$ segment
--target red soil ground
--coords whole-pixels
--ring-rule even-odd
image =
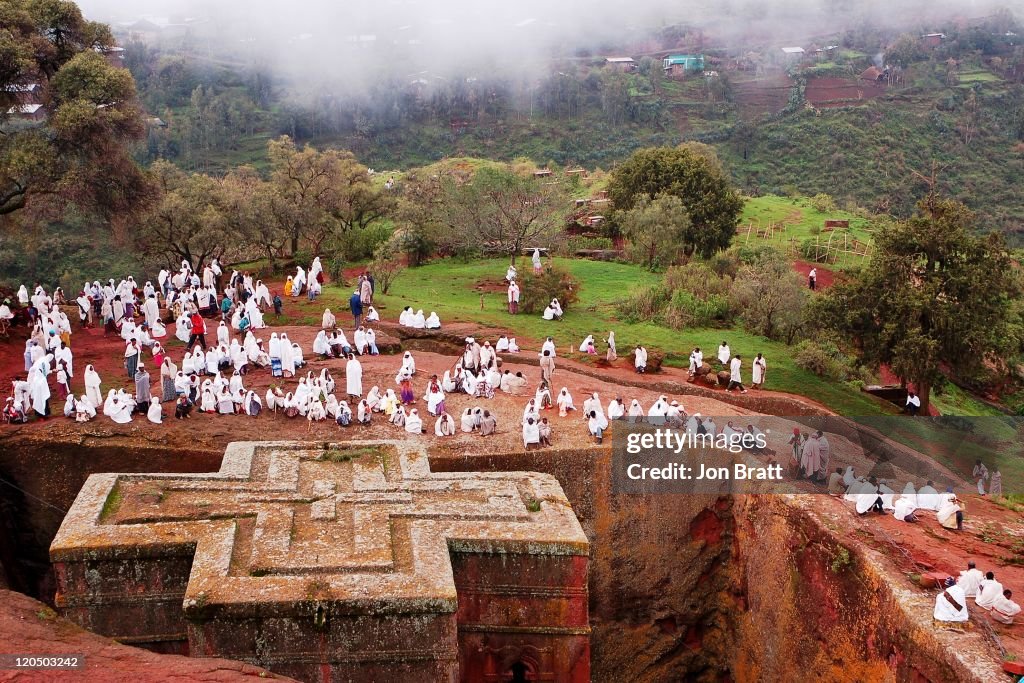
[[[805,93],[806,98],[814,107],[824,108],[844,106],[849,106],[853,100],[866,100],[881,96],[885,91],[884,86],[868,81],[837,78],[814,78],[807,81]]]
[[[816,281],[816,289],[823,290],[829,288],[835,283],[835,273],[827,268],[820,265],[801,260],[795,260],[792,265],[794,271],[800,274],[806,280],[812,268],[817,268]]]

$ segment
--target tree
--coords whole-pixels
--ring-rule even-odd
[[[729,245],[734,235],[743,206],[743,200],[732,187],[726,174],[710,160],[688,148],[663,148],[640,149],[613,171],[608,190],[616,209],[625,212],[632,208],[641,196],[656,197],[663,194],[673,195],[681,199],[692,224],[694,238],[686,243],[686,252],[709,256]]]
[[[494,251],[508,255],[513,265],[523,248],[552,239],[562,224],[565,200],[559,187],[526,175],[515,173],[506,166],[480,168],[468,182],[460,183],[452,178],[446,179],[443,206],[445,224],[474,240],[485,250]]]
[[[271,214],[281,230],[289,236],[292,254],[298,251],[301,238],[309,241],[313,253],[319,253],[321,245],[329,236],[355,228],[363,229],[386,214],[390,201],[383,193],[372,185],[367,168],[359,163],[350,152],[335,150],[318,151],[308,144],[300,150],[288,136],[269,142],[268,148],[272,169]]]
[[[637,200],[632,209],[621,213],[616,220],[621,226],[623,236],[628,240],[626,257],[652,271],[673,265],[685,251],[688,240],[692,239],[692,224],[681,200],[675,195],[662,195],[653,200],[645,194]]]
[[[809,292],[801,276],[794,272],[785,256],[776,250],[772,249],[759,252],[752,262],[741,265],[731,288],[730,294],[743,322],[749,331],[771,339],[783,341],[788,344],[793,344],[804,325],[804,312]]]
[[[234,169],[220,181],[219,195],[220,199],[220,208],[227,231],[234,236],[236,242],[249,243],[259,246],[265,254],[272,270],[274,267],[275,259],[287,242],[288,236],[281,228],[277,221],[266,219],[271,215],[272,189],[269,183],[263,180],[252,166],[241,166]]]
[[[0,138],[0,215],[12,215],[28,206],[61,212],[68,203],[111,217],[136,210],[152,196],[144,172],[133,162],[126,145],[144,136],[144,127],[135,99],[135,84],[128,70],[112,67],[97,50],[114,45],[108,26],[84,20],[76,4],[62,0],[8,0],[0,5],[0,120],[5,132]],[[12,120],[10,110],[19,104],[18,87],[38,83],[47,119],[42,124]]]
[[[374,252],[374,257],[368,267],[374,277],[375,285],[380,287],[380,292],[385,295],[389,293],[390,288],[397,278],[406,267],[401,258],[400,247],[396,239],[392,238],[378,246]]]
[[[203,174],[187,174],[169,162],[160,160],[154,163],[149,170],[160,193],[159,201],[142,218],[133,234],[136,247],[140,253],[162,264],[187,260],[195,272],[199,272],[203,263],[214,257],[222,256],[227,245],[238,245],[237,236],[231,234],[221,208],[223,204],[218,181]]]
[[[942,377],[940,368],[947,367],[958,374],[976,371],[989,361],[1003,364],[998,355],[1015,344],[1012,299],[1019,293],[1009,253],[998,233],[982,237],[972,234],[973,215],[963,204],[931,193],[919,203],[917,213],[907,220],[884,224],[875,237],[875,252],[868,267],[858,272],[851,280],[837,284],[821,300],[817,313],[818,320],[856,343],[865,362],[888,365],[904,382],[913,382],[922,401],[922,412],[927,414],[931,385]]]

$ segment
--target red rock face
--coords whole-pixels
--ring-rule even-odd
[[[113,642],[109,639],[91,633],[59,617],[46,606],[20,593],[0,590],[0,653],[16,652],[29,655],[52,655],[56,653],[74,653],[84,658],[85,666],[80,670],[56,672],[30,672],[0,671],[0,680],[68,680],[104,683],[175,680],[218,683],[249,682],[260,680],[286,680],[258,667],[217,658],[195,659],[171,655],[163,655]]]

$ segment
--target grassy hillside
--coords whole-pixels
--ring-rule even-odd
[[[471,321],[506,329],[515,336],[537,340],[552,335],[562,353],[574,349],[587,334],[603,339],[609,330],[615,330],[618,349],[625,350],[638,343],[667,352],[669,364],[682,365],[695,345],[712,352],[724,338],[733,350],[748,357],[763,353],[768,363],[768,388],[805,395],[821,402],[840,413],[850,415],[871,415],[885,413],[887,406],[866,396],[855,387],[821,378],[795,366],[789,346],[744,332],[740,328],[675,330],[649,323],[631,324],[616,320],[615,304],[634,288],[655,283],[659,277],[633,265],[580,260],[555,259],[557,264],[570,270],[581,283],[580,300],[571,307],[561,322],[544,321],[540,315],[507,315],[504,289],[499,287],[506,265],[505,260],[489,259],[464,262],[446,260],[409,270],[402,274],[388,296],[379,296],[382,316],[395,321],[403,306],[438,312],[442,322]],[[324,290],[327,304],[346,312],[350,288],[329,286]]]

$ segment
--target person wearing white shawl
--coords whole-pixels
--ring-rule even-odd
[[[204,366],[207,374],[212,375],[216,375],[219,370],[219,363],[220,361],[219,354],[216,348],[211,347],[206,353]]]
[[[398,405],[389,420],[394,426],[404,427],[407,415],[404,406]]]
[[[917,504],[918,508],[928,510],[937,511],[940,507],[942,503],[942,498],[934,487],[933,482],[929,480],[926,485],[921,487],[917,492]]]
[[[498,353],[509,352],[509,340],[506,335],[502,334],[498,339],[495,346],[495,351]]]
[[[423,423],[421,417],[420,417],[416,408],[412,408],[407,416],[405,420],[405,431],[414,434],[419,434],[423,432]]]
[[[253,299],[256,301],[257,305],[264,305],[268,306],[273,305],[268,287],[260,280],[256,280]]]
[[[512,337],[508,339],[508,353],[519,353],[520,349],[516,342],[516,338]]]
[[[403,326],[411,326],[411,321],[414,316],[413,310],[409,306],[403,307],[403,309],[399,317],[399,324]]]
[[[598,444],[602,444],[604,431],[608,428],[608,422],[603,413],[595,411],[591,411],[588,416],[588,429],[591,435],[595,437]]]
[[[340,406],[336,397],[332,392],[325,397],[324,406],[328,419],[336,420],[339,414]]]
[[[112,421],[118,424],[124,424],[132,422],[132,407],[123,393],[115,393],[112,391],[108,397],[109,411],[106,403],[104,407],[104,414],[110,417]]]
[[[147,418],[151,423],[158,424],[162,424],[163,416],[161,405],[161,403],[156,401],[152,401],[147,412]]]
[[[593,348],[594,342],[593,335],[587,335],[585,339],[582,342],[579,347],[579,352],[586,353]]]
[[[361,424],[367,425],[371,423],[372,413],[365,400],[361,400],[357,407],[357,421]]]
[[[191,335],[191,322],[189,317],[183,312],[178,318],[177,317],[175,334],[176,338],[184,343],[188,342]]]
[[[425,323],[425,329],[440,329],[441,323],[438,316],[436,312],[432,311],[429,317],[426,318]]]
[[[151,327],[159,320],[159,306],[155,294],[151,294],[147,296],[143,305],[143,311],[145,322]]]
[[[362,368],[360,363],[354,356],[350,356],[346,364],[346,392],[350,397],[359,398],[362,394]]]
[[[393,416],[400,403],[398,396],[395,394],[394,390],[389,388],[385,392],[382,396],[378,409],[383,413],[390,418]]]
[[[907,497],[901,496],[895,503],[893,507],[893,515],[898,521],[912,522],[917,520],[913,515],[915,508],[914,501]]]
[[[266,327],[263,314],[258,305],[255,298],[249,298],[245,305],[245,313],[249,320],[250,325],[248,326],[252,329],[261,329]]]
[[[607,346],[606,361],[610,363],[617,359],[617,352],[614,331],[610,331],[606,341]]]
[[[582,408],[584,419],[589,419],[590,412],[596,412],[603,415],[603,408],[600,402],[598,394],[594,392],[584,400]]]
[[[535,404],[538,410],[542,410],[552,408],[552,403],[551,392],[546,382],[541,382],[541,383],[535,392]]]
[[[337,407],[335,420],[338,425],[347,427],[351,422],[353,418],[352,410],[346,401],[339,401]]]
[[[319,275],[322,271],[322,267],[320,257],[316,256],[313,260],[310,267],[308,277],[311,282],[317,280]]]
[[[430,380],[425,395],[428,413],[432,415],[438,415],[438,410],[445,400],[445,393],[440,383]]]
[[[452,375],[451,370],[445,370],[440,383],[441,389],[447,393],[454,393],[458,388],[458,383]]]
[[[535,273],[540,273],[542,265],[541,262],[541,257],[539,249],[535,248],[531,257],[533,268]]]
[[[282,357],[282,343],[277,333],[272,333],[269,341],[268,354],[270,359],[276,359],[280,360]]]
[[[880,508],[880,498],[877,484],[873,483],[869,481],[862,484],[858,491],[856,501],[856,510],[858,514],[864,515],[870,510]]]
[[[47,354],[33,364],[28,377],[28,390],[32,409],[41,416],[46,416],[48,412],[48,404],[51,394],[47,378],[50,373],[50,366],[54,356]]]
[[[331,312],[329,308],[326,308],[323,314],[322,319],[322,330],[331,330],[335,328],[337,324],[336,317]]]
[[[467,433],[471,433],[475,428],[475,422],[472,408],[466,408],[460,417],[460,427],[462,432]]]
[[[75,403],[75,416],[76,422],[85,422],[95,417],[96,415],[96,411],[95,404],[91,401],[87,395],[82,395]]]
[[[232,396],[228,387],[224,385],[216,398],[216,409],[219,414],[224,415],[234,414],[235,410],[234,401]]]
[[[368,308],[364,318],[365,322],[379,322],[380,318],[379,314],[371,304]]]
[[[450,414],[446,413],[442,413],[435,422],[435,429],[434,427],[435,436],[453,436],[456,432],[456,426],[454,420]]]
[[[478,380],[475,375],[469,370],[464,370],[463,373],[462,388],[464,392],[470,396],[476,396]]]
[[[306,365],[303,352],[300,346],[296,343],[291,343],[293,363],[296,368],[300,368]]]
[[[20,306],[26,306],[29,302],[29,297],[26,286],[23,283],[19,288],[17,295]]]
[[[631,402],[628,413],[628,416],[631,422],[637,422],[645,415],[641,405],[638,400],[634,398]]]
[[[319,378],[321,385],[326,393],[334,394],[336,383],[333,377],[330,373],[327,368],[322,368]]]
[[[291,342],[288,338],[286,333],[281,333],[279,341],[280,356],[282,367],[282,371],[286,377],[294,377],[296,368],[295,357],[293,347]]]
[[[550,321],[556,319],[555,309],[550,305],[546,306],[542,314],[542,319]]]
[[[297,298],[301,294],[303,287],[306,283],[306,275],[305,271],[301,266],[297,266],[296,270],[296,274],[293,279],[292,290],[292,296]]]
[[[406,351],[403,356],[402,365],[399,374],[408,374],[411,378],[416,372],[416,367],[414,359],[410,351]]]
[[[717,357],[722,366],[729,366],[732,357],[730,348],[726,341],[723,340],[718,349]]]
[[[242,347],[249,361],[254,363],[257,359],[259,354],[259,349],[256,338],[251,330],[246,332]]]
[[[564,418],[569,410],[575,410],[572,397],[567,388],[568,387],[562,387],[559,393],[556,400],[559,410],[559,415]]]
[[[532,417],[535,421],[539,421],[539,413],[534,399],[530,399],[524,409],[522,420],[525,424],[528,418]]]
[[[284,394],[279,387],[268,388],[265,397],[268,410],[276,413],[279,408],[283,408]]]
[[[907,500],[913,508],[917,508],[917,493],[913,485],[913,483],[908,481],[903,490],[900,496],[900,500]]]
[[[607,416],[610,420],[614,420],[623,418],[626,409],[621,397],[617,397],[608,403],[607,410]]]
[[[548,336],[542,345],[541,351],[540,352],[542,356],[545,351],[548,351],[551,357],[557,357],[555,346],[552,337]],[[510,348],[512,342],[514,338],[510,342]]]
[[[484,345],[480,347],[480,367],[483,369],[489,369],[493,360],[495,359],[495,352],[489,342],[485,341]]]
[[[369,408],[374,411],[378,411],[381,410],[381,405],[383,398],[377,385],[373,385],[369,391],[365,400]]]
[[[228,345],[231,337],[227,324],[223,321],[221,321],[218,326],[217,331],[217,345]]]
[[[317,334],[313,342],[312,349],[313,354],[325,359],[331,354],[331,349],[328,340],[327,334],[322,328]]]
[[[410,323],[410,327],[417,329],[425,329],[426,325],[425,318],[421,308],[418,312],[413,315]]]
[[[76,413],[75,405],[76,399],[73,393],[68,393],[65,400],[65,404],[62,412],[65,417],[74,418]]]
[[[315,421],[321,421],[326,419],[326,410],[323,404],[318,397],[316,398],[310,397],[307,403],[306,416],[310,424]]]
[[[486,380],[490,388],[493,390],[500,389],[502,374],[498,371],[496,363],[492,365],[486,374]]]
[[[86,391],[86,395],[95,407],[103,403],[102,396],[100,389],[101,383],[101,378],[95,370],[92,364],[86,366],[84,375],[84,379]]]

